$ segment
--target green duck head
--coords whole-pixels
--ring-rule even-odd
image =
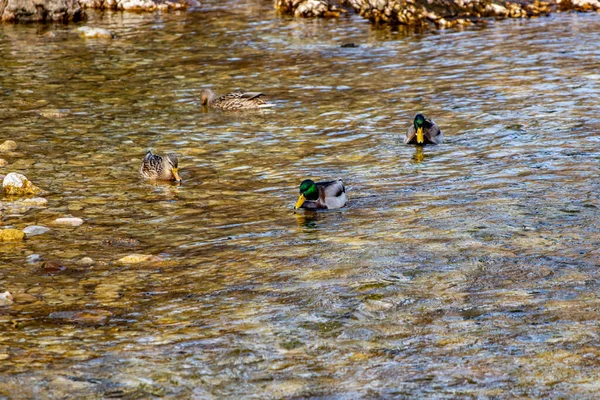
[[[426,119],[424,115],[419,113],[415,116],[414,121],[414,126],[416,130],[417,143],[419,144],[423,144],[424,142],[424,130],[426,123]]]
[[[303,205],[306,200],[317,200],[319,197],[318,188],[314,181],[307,179],[302,182],[299,190],[300,194],[297,202],[294,209],[299,209]]]

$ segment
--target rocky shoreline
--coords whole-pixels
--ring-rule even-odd
[[[274,7],[280,14],[306,18],[316,17],[327,18],[336,18],[349,13],[355,12],[375,24],[384,24],[439,28],[473,24],[488,19],[519,18],[527,18],[545,15],[555,12],[572,11],[587,12],[600,10],[600,0],[527,0],[511,1],[489,0],[274,0]],[[6,22],[74,22],[86,19],[85,9],[146,12],[182,10],[201,7],[197,0],[0,0],[0,20]]]
[[[555,12],[572,11],[586,12],[593,11],[600,11],[600,0],[553,0],[549,1],[533,0],[508,1],[488,0],[340,0],[336,5],[334,0],[275,0],[275,7],[282,13],[292,15],[296,17],[337,17],[346,11],[355,12],[368,19],[375,24],[403,25],[421,27],[435,27],[439,28],[473,24],[488,19],[519,18],[537,17]]]
[[[91,9],[146,12],[161,11],[183,10],[201,6],[197,0],[0,0],[0,21],[5,22],[60,22],[64,23],[81,21],[87,18],[85,9]]]

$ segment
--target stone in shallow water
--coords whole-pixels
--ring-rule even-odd
[[[55,224],[58,225],[72,226],[74,227],[82,225],[84,221],[80,218],[72,217],[62,217],[64,218],[59,218],[54,221]]]
[[[22,205],[28,207],[43,207],[47,206],[48,201],[44,198],[40,197],[33,197],[35,198],[30,198],[21,200],[16,204]]]
[[[113,238],[102,240],[102,244],[106,246],[125,247],[134,247],[140,245],[139,241],[135,239],[129,238],[115,237],[117,238]]]
[[[118,262],[125,264],[135,264],[145,262],[152,262],[159,261],[163,260],[159,257],[151,255],[139,254],[132,254],[127,256],[126,256],[118,260]]]
[[[4,229],[0,230],[0,241],[19,241],[24,239],[26,234],[22,231],[17,229],[12,229],[8,228],[10,229]]]
[[[27,262],[32,264],[35,263],[36,263],[42,260],[41,256],[38,254],[31,254],[26,258]]]
[[[7,165],[9,163],[6,160],[2,159],[0,159],[0,167],[3,167]]]
[[[39,188],[34,185],[22,174],[11,172],[4,177],[3,181],[3,185],[5,194],[10,195],[32,195],[42,192]]]
[[[17,145],[14,141],[10,140],[7,140],[0,144],[0,152],[8,152],[13,151],[17,149]]]
[[[46,272],[50,273],[62,271],[66,269],[66,268],[61,262],[57,261],[46,261],[42,263],[41,268]]]
[[[94,264],[94,260],[92,258],[88,257],[84,257],[77,261],[77,263],[78,265],[83,266],[90,266]]]
[[[77,28],[77,31],[83,36],[87,38],[104,38],[111,39],[115,37],[114,33],[106,29],[102,28],[85,26]]]
[[[80,311],[64,311],[54,312],[50,314],[50,318],[57,319],[67,320],[74,323],[87,323],[91,324],[102,323],[109,317],[113,315],[110,311],[102,310],[82,310]]]
[[[29,237],[43,234],[50,230],[51,229],[44,226],[39,226],[33,225],[35,226],[29,226],[23,229],[23,232]]]
[[[5,306],[13,304],[13,297],[9,291],[5,291],[4,293],[0,293],[0,306]]]

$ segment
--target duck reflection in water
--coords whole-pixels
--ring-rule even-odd
[[[424,160],[425,156],[422,146],[419,146],[415,147],[415,152],[411,158],[412,162],[416,163],[420,163]]]
[[[320,218],[319,217],[319,213],[315,211],[309,211],[302,213],[294,212],[298,226],[302,228],[307,228],[314,229],[318,228],[317,222]]]

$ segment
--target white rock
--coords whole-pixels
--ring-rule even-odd
[[[106,29],[102,28],[84,26],[77,28],[77,31],[83,36],[87,38],[108,38],[110,39],[116,36],[110,31]]]
[[[144,262],[154,262],[163,260],[159,257],[151,255],[141,254],[131,254],[129,255],[124,257],[118,260],[119,263],[126,264],[136,264]]]
[[[41,256],[38,254],[30,254],[26,259],[28,263],[33,264],[38,262],[42,260]]]
[[[82,225],[84,223],[83,219],[74,217],[62,217],[64,218],[59,218],[54,221],[55,224],[60,225],[72,226],[74,227]]]
[[[35,198],[24,199],[19,201],[18,203],[28,207],[46,207],[48,202],[47,199],[40,197],[33,197]]]
[[[8,186],[23,187],[25,183],[28,179],[22,174],[11,172],[4,177],[3,181],[3,185],[4,187]]]
[[[39,193],[40,189],[35,186],[22,174],[11,172],[4,177],[3,181],[3,185],[5,193],[9,195],[29,195]]]
[[[78,265],[85,266],[90,266],[94,264],[94,260],[92,258],[88,257],[84,257],[78,261],[77,262]]]
[[[35,226],[29,226],[23,229],[23,232],[29,237],[43,234],[50,230],[51,229],[44,226],[39,226],[33,225]]]
[[[5,291],[4,293],[0,293],[0,306],[5,306],[13,304],[13,297],[9,291]]]

